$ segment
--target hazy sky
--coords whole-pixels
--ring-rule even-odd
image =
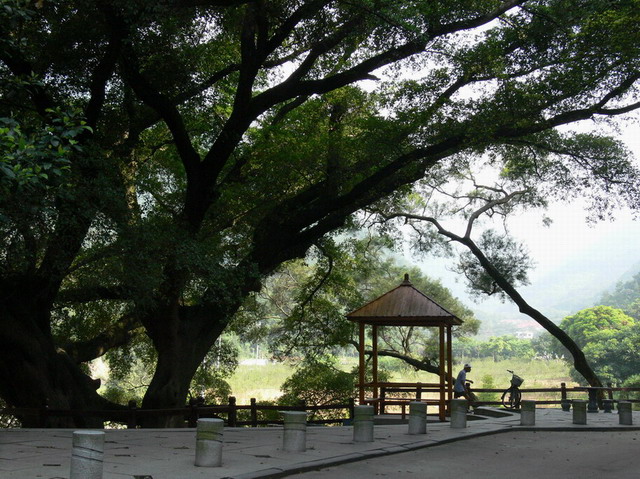
[[[628,210],[617,211],[615,220],[589,224],[585,220],[586,215],[583,206],[578,203],[569,204],[555,203],[545,213],[554,220],[549,228],[539,228],[541,213],[532,213],[511,219],[511,226],[514,234],[526,241],[532,255],[538,265],[532,276],[532,280],[545,275],[575,257],[581,257],[587,252],[592,253],[594,261],[600,261],[604,258],[610,258],[616,265],[621,262],[621,257],[634,256],[628,258],[629,266],[640,260],[640,221]],[[627,146],[634,152],[636,163],[640,169],[640,126],[629,122],[623,132],[622,137]]]

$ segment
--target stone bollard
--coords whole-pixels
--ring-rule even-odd
[[[360,405],[354,406],[353,437],[354,442],[373,442],[374,438],[374,426],[373,421],[374,411],[374,407],[370,405]]]
[[[573,424],[582,425],[587,425],[587,405],[588,401],[584,400],[578,400],[574,399],[572,402],[573,410]]]
[[[534,400],[521,400],[521,426],[535,426],[536,403]]]
[[[408,427],[408,433],[411,435],[426,434],[427,430],[426,418],[427,408],[427,404],[422,402],[415,401],[410,403],[410,411]]]
[[[70,479],[102,479],[103,473],[104,439],[106,434],[102,431],[74,431],[72,442],[73,443],[70,470]]]
[[[222,447],[224,420],[216,418],[202,418],[197,420],[196,441],[196,447],[195,466],[206,467],[218,467],[222,465]]]
[[[571,407],[571,400],[567,399],[562,399],[561,402],[561,406],[562,410],[566,412],[570,411]]]
[[[633,425],[632,408],[632,403],[629,401],[619,401],[618,404],[619,424],[624,425]]]
[[[604,413],[612,413],[613,401],[612,399],[605,399],[602,401],[603,405],[603,409]]]
[[[306,427],[307,413],[304,411],[282,411],[284,419],[283,450],[289,452],[306,452]]]
[[[465,399],[451,399],[451,417],[450,428],[467,428],[467,417],[468,401]]]

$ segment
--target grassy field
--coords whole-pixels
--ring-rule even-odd
[[[269,363],[265,365],[239,365],[233,376],[229,379],[233,394],[237,399],[237,404],[249,404],[250,398],[255,398],[259,401],[273,400],[281,395],[280,387],[285,380],[294,372],[294,366],[288,363]]]
[[[560,383],[565,382],[569,388],[575,384],[569,377],[569,367],[566,362],[559,360],[512,360],[495,362],[489,359],[471,361],[472,370],[467,377],[474,381],[473,386],[477,388],[490,388],[507,389],[511,376],[507,369],[512,370],[525,379],[522,388],[555,388],[560,387]],[[255,397],[259,401],[272,400],[280,396],[280,386],[294,372],[294,365],[286,363],[273,363],[262,366],[248,365],[240,365],[229,381],[233,392],[239,404],[248,404],[251,397]],[[404,381],[411,382],[433,382],[436,377],[427,373],[404,369],[392,372],[392,380],[398,382]],[[343,363],[343,370],[349,370],[354,367],[357,363],[353,358]],[[454,375],[459,371],[463,365],[454,365]]]

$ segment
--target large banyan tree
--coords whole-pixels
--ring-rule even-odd
[[[597,135],[573,135],[564,125],[625,115],[637,109],[640,35],[636,0],[450,0],[444,1],[344,0],[136,0],[4,0],[0,12],[0,231],[0,398],[13,407],[110,408],[83,365],[115,348],[125,348],[135,334],[146,334],[153,346],[157,364],[142,405],[148,408],[182,406],[195,370],[243,302],[277,266],[331,240],[331,233],[351,227],[355,213],[374,203],[393,201],[419,180],[451,171],[460,155],[494,155],[496,164],[507,160],[499,153],[509,146],[509,171],[532,184],[541,181],[531,149],[548,152],[560,172],[543,180],[557,182],[557,189],[585,186],[567,178],[590,178],[590,193],[638,205],[636,172],[623,150]]]

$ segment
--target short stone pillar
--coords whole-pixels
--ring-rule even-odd
[[[373,442],[374,438],[374,426],[373,421],[374,411],[374,407],[370,405],[359,405],[354,407],[353,434],[353,438],[354,442]]]
[[[451,417],[450,428],[467,428],[467,417],[468,401],[465,399],[451,399]]]
[[[521,400],[521,426],[535,426],[536,403],[534,400]]]
[[[602,403],[603,405],[603,409],[604,413],[612,413],[613,401],[612,399],[603,399]]]
[[[580,425],[587,425],[587,405],[588,401],[584,400],[579,400],[575,399],[572,401],[573,411],[573,424]]]
[[[306,429],[307,413],[304,411],[282,411],[284,419],[283,450],[289,452],[306,452]]]
[[[103,475],[103,462],[105,433],[102,431],[95,431],[88,430],[84,431],[74,431],[72,441],[72,454],[70,468],[70,479],[102,479]]]
[[[195,466],[206,467],[218,467],[222,465],[223,432],[224,422],[222,419],[214,418],[201,418],[197,420],[196,441],[196,449]]]
[[[410,411],[408,427],[408,433],[411,435],[426,434],[427,430],[426,416],[427,410],[427,404],[419,401],[410,402]]]
[[[632,408],[632,403],[629,401],[619,401],[618,403],[619,425],[633,425]]]

